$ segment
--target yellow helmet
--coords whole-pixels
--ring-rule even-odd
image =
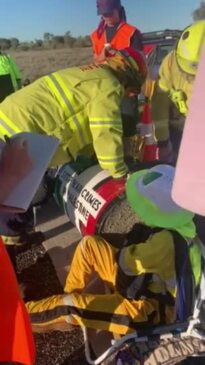
[[[192,75],[196,75],[197,70],[201,52],[202,48],[205,43],[205,20],[201,20],[194,23],[186,28],[181,35],[177,45],[176,52],[176,56],[179,67],[185,72]]]
[[[140,91],[142,85],[146,78],[147,74],[147,67],[144,56],[138,51],[130,47],[128,47],[123,49],[119,50],[112,48],[108,51],[107,56],[105,61],[112,69],[120,80],[124,85],[136,88],[137,91]]]

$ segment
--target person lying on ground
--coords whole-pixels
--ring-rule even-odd
[[[65,330],[77,325],[124,334],[134,331],[141,327],[167,323],[172,323],[175,319],[175,301],[177,292],[175,262],[175,240],[186,239],[193,239],[196,233],[193,221],[193,214],[177,206],[171,199],[171,189],[175,168],[167,165],[158,165],[150,169],[141,170],[133,174],[128,180],[126,187],[128,202],[138,216],[140,222],[132,233],[128,234],[128,239],[120,249],[116,249],[101,236],[87,236],[82,239],[76,249],[64,288],[64,294],[56,295],[37,301],[31,301],[26,303],[33,327],[33,331],[42,332],[56,329]],[[109,289],[110,294],[92,294],[85,291],[94,271]]]

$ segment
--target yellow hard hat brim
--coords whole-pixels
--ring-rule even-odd
[[[194,63],[187,60],[181,57],[177,54],[176,56],[177,58],[177,62],[181,70],[193,76],[195,76],[197,72],[198,64],[199,63]]]

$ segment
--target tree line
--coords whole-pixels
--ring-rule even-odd
[[[70,48],[77,47],[90,47],[91,43],[90,36],[88,35],[76,37],[73,36],[70,31],[66,31],[64,35],[55,35],[49,32],[45,32],[42,39],[35,39],[34,41],[24,42],[20,42],[19,39],[14,37],[9,39],[7,38],[0,38],[0,50],[8,50],[12,49],[14,50],[19,49],[19,50],[42,49],[53,49],[66,47]],[[205,19],[205,0],[203,0],[197,9],[193,11],[192,15],[194,21]]]
[[[0,50],[14,50],[18,49],[20,50],[43,49],[53,49],[66,47],[70,48],[77,47],[90,47],[91,43],[90,36],[88,35],[76,37],[72,36],[71,32],[67,31],[64,35],[55,35],[49,32],[45,32],[42,39],[35,39],[34,41],[24,42],[20,42],[18,38],[12,37],[14,38],[0,38]]]
[[[201,20],[205,19],[205,1],[201,1],[199,7],[194,11],[192,15],[193,15],[193,17],[194,21]]]

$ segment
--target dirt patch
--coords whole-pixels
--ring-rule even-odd
[[[40,50],[20,51],[16,51],[10,52],[15,59],[22,73],[22,77],[23,81],[28,78],[32,81],[42,76],[58,70],[70,67],[87,64],[92,61],[92,51],[91,47],[85,48],[79,48],[81,47],[73,49],[69,48]]]

